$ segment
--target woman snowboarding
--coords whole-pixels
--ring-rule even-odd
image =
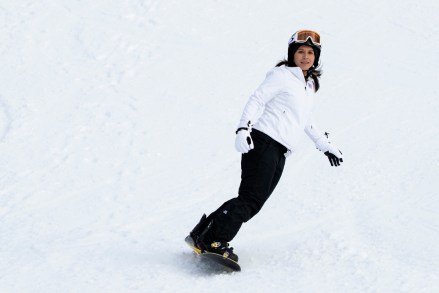
[[[204,214],[199,222],[189,234],[195,246],[203,252],[207,251],[219,254],[238,262],[238,257],[228,243],[236,236],[242,224],[246,222],[258,213],[275,188],[282,174],[286,157],[293,152],[303,130],[315,144],[317,149],[323,152],[329,159],[331,166],[339,166],[343,161],[341,151],[328,141],[328,135],[317,130],[312,120],[312,112],[314,101],[314,95],[320,88],[319,80],[321,73],[319,63],[321,48],[320,37],[317,32],[309,30],[300,30],[293,34],[289,41],[288,50],[288,59],[280,62],[268,72],[264,81],[249,98],[241,117],[236,133],[235,147],[238,152],[242,153],[241,166],[242,170],[238,196],[225,202],[215,211],[208,216]]]

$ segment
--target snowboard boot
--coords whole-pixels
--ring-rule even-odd
[[[204,230],[205,230],[209,223],[208,223],[206,215],[204,213],[199,222],[193,229],[189,234],[196,245],[197,242],[199,237]]]
[[[233,251],[233,247],[229,247],[229,243],[220,241],[213,241],[210,229],[213,223],[213,220],[206,224],[204,231],[197,237],[197,241],[195,241],[195,245],[203,252],[209,252],[221,255],[225,258],[228,258],[238,263],[238,257]]]

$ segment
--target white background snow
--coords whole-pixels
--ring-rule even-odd
[[[439,293],[439,91],[438,87],[439,43],[439,2],[398,0],[345,1],[173,0],[75,1],[71,0],[0,0],[0,292],[386,292]],[[324,73],[314,116],[320,129],[330,132],[333,142],[344,152],[345,164],[334,169],[305,136],[299,149],[289,157],[280,184],[261,212],[242,228],[232,244],[239,255],[242,273],[214,274],[206,272],[182,240],[205,212],[209,213],[237,193],[240,173],[240,155],[234,151],[234,132],[247,98],[262,81],[266,72],[285,56],[289,36],[300,27],[320,31],[323,44],[322,60]]]

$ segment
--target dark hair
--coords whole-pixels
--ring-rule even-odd
[[[312,67],[308,70],[308,73],[306,77],[305,76],[306,81],[309,77],[313,78],[313,80],[315,84],[315,92],[319,91],[320,86],[319,79],[322,74],[321,65],[319,64],[320,50],[315,50],[317,49],[313,47],[314,53],[316,58],[314,63]],[[288,59],[284,59],[277,63],[275,67],[279,67],[283,65],[290,67],[297,67],[297,66],[294,62],[294,54],[300,45],[296,46],[293,45],[293,44],[289,46],[288,53]]]

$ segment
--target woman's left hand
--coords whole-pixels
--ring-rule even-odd
[[[334,148],[334,149],[326,151],[324,154],[327,156],[330,162],[331,166],[336,166],[334,167],[340,166],[340,163],[343,162],[342,154],[341,151]],[[334,153],[330,152],[333,151]]]

